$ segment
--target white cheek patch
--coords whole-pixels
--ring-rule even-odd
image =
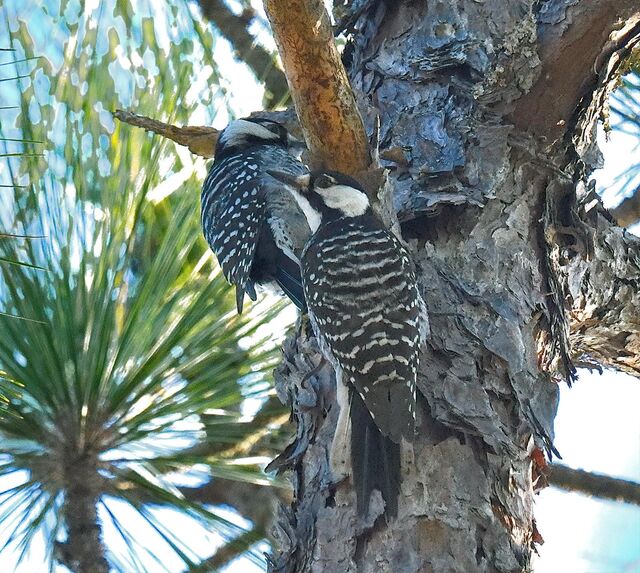
[[[240,119],[230,122],[224,130],[222,138],[223,143],[232,146],[236,144],[243,144],[248,134],[264,140],[278,140],[279,136],[273,133],[261,125],[250,121]]]
[[[317,191],[321,196],[328,207],[342,211],[346,215],[352,217],[364,215],[369,206],[369,201],[367,196],[362,192],[352,187],[344,185],[335,185],[325,189],[318,189]]]
[[[298,190],[286,184],[286,189],[290,192],[296,201],[306,218],[312,233],[314,233],[319,228],[322,219],[320,212],[313,208],[307,198],[302,195]]]

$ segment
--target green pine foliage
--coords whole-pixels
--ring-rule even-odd
[[[169,122],[185,122],[197,105],[209,103],[217,76],[211,53],[214,38],[184,3],[167,4],[163,18],[142,17],[126,2],[102,3],[91,13],[76,11],[72,2],[62,2],[57,13],[46,6],[25,16],[17,2],[2,7],[15,77],[13,88],[1,88],[10,108],[0,126],[2,136],[20,147],[2,155],[1,183],[6,183],[0,241],[0,388],[4,409],[0,416],[0,484],[12,483],[0,491],[0,520],[5,537],[0,553],[18,550],[24,558],[35,540],[43,538],[53,571],[56,543],[65,539],[64,503],[69,467],[91,459],[101,486],[98,512],[121,536],[121,549],[107,548],[107,557],[115,571],[144,571],[146,559],[156,559],[158,568],[164,567],[155,550],[139,542],[139,533],[118,514],[118,502],[134,509],[188,568],[196,568],[200,560],[183,535],[167,526],[152,509],[159,506],[182,512],[228,540],[246,539],[245,548],[257,541],[216,509],[185,497],[175,483],[176,476],[219,477],[262,484],[268,483],[255,459],[256,440],[248,439],[265,431],[265,417],[243,415],[243,406],[249,398],[259,405],[272,392],[269,377],[279,355],[271,324],[283,306],[259,304],[239,318],[235,312],[234,296],[204,244],[199,226],[199,179],[194,175],[159,201],[148,200],[152,191],[185,166],[171,143],[113,122],[109,110],[125,106]],[[204,65],[209,71],[199,92],[193,86]]]

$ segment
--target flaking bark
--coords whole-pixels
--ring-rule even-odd
[[[604,366],[618,369],[635,376],[640,376],[640,239],[614,224],[606,211],[598,201],[593,190],[587,193],[582,186],[583,193],[579,200],[580,232],[570,232],[561,237],[557,272],[561,280],[570,311],[570,337],[572,349],[576,362],[587,367]]]
[[[623,25],[625,32],[609,37],[619,18],[607,10],[620,9],[634,18],[639,7],[633,1],[606,3],[597,24],[579,20],[593,16],[571,1],[502,0],[437,2],[341,2],[341,16],[354,33],[345,53],[348,72],[369,133],[380,118],[380,158],[391,171],[395,207],[419,268],[419,283],[430,312],[431,331],[418,384],[422,395],[417,436],[412,451],[405,452],[398,520],[383,521],[381,499],[373,499],[371,519],[358,520],[349,481],[334,483],[327,461],[335,422],[335,383],[327,371],[305,377],[316,361],[312,339],[289,339],[277,378],[278,391],[291,404],[297,437],[275,464],[291,470],[295,496],[293,506],[281,509],[277,523],[280,545],[269,570],[280,573],[327,572],[423,573],[515,572],[529,570],[533,544],[542,541],[534,520],[534,490],[538,483],[541,450],[553,451],[552,429],[557,403],[557,382],[574,378],[578,348],[570,290],[578,284],[580,297],[613,309],[608,331],[597,334],[601,340],[618,332],[614,318],[639,315],[631,290],[638,285],[632,266],[639,249],[609,222],[595,225],[579,192],[597,162],[592,131],[622,57],[638,39],[634,25]],[[551,108],[526,103],[525,96],[546,80],[550,54],[573,58],[572,41],[598,28],[594,49],[583,54],[594,73],[583,83],[572,75],[554,74],[554,89],[564,89],[557,111],[553,106],[554,93],[544,94]],[[599,259],[619,285],[631,280],[626,296],[604,297],[605,284],[583,270]],[[632,341],[639,327],[630,319],[626,322]],[[348,153],[344,145],[335,154]]]

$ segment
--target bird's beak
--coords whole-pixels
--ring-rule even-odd
[[[274,170],[266,169],[267,173],[279,181],[288,185],[298,190],[303,190],[308,188],[310,181],[310,174],[301,175],[297,177],[290,174]]]

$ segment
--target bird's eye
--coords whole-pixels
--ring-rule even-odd
[[[327,175],[320,175],[316,181],[316,185],[321,188],[326,188],[330,187],[335,184],[335,180],[331,177]]]
[[[281,134],[282,126],[276,122],[262,118],[258,118],[251,121],[253,121],[268,131],[276,135],[280,136]]]
[[[269,121],[270,120],[266,120],[262,122],[263,127],[264,127],[269,131],[274,134],[280,137],[282,135],[283,127],[279,124],[278,123]]]

